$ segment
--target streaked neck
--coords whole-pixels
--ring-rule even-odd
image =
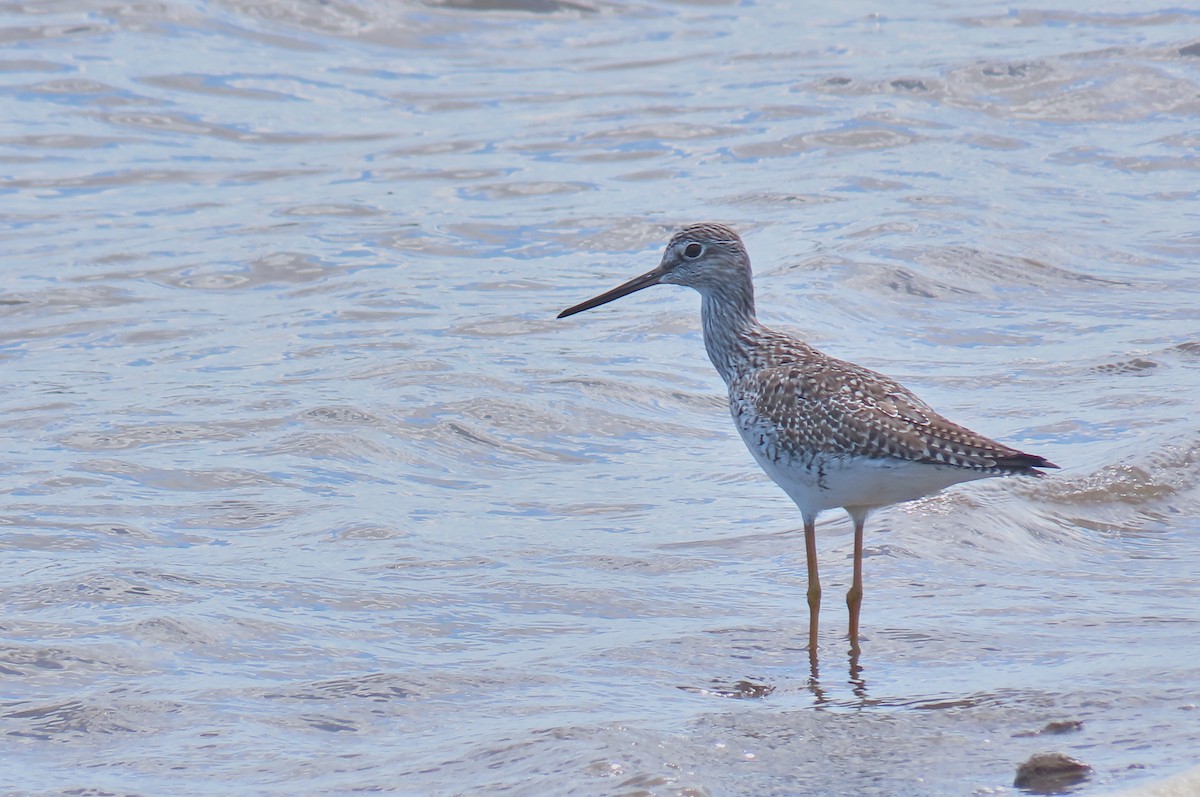
[[[727,283],[701,290],[702,300],[701,314],[705,346],[710,359],[723,380],[728,384],[749,364],[751,351],[762,328],[756,318],[752,285],[748,274],[744,281]]]

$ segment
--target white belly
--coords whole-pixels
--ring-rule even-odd
[[[866,510],[917,499],[960,482],[989,477],[997,474],[958,467],[917,463],[899,459],[886,459],[843,456],[791,457],[784,455],[776,459],[747,439],[747,446],[767,475],[792,498],[806,518],[814,518],[823,510],[842,507]]]

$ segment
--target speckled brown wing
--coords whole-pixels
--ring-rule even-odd
[[[1055,466],[1040,457],[1013,449],[945,419],[904,387],[882,375],[809,349],[804,358],[748,372],[729,386],[734,419],[744,431],[751,431],[774,449],[804,458],[815,456],[845,456],[901,460],[987,471],[1038,474],[1033,468]]]

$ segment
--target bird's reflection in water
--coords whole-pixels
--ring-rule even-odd
[[[863,674],[864,668],[861,662],[861,647],[856,644],[848,649],[848,668],[847,682],[859,707],[863,707],[872,702],[867,687],[867,682]],[[813,694],[815,707],[819,707],[833,703],[829,690],[822,683],[820,675],[820,664],[817,646],[809,646],[809,676],[806,687]],[[845,702],[841,702],[842,707],[848,707]]]

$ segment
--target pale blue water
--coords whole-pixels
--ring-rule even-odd
[[[270,2],[9,5],[0,10],[0,356],[6,389],[0,408],[0,791],[7,794],[217,794],[946,795],[1010,793],[1016,765],[1033,753],[1062,750],[1095,768],[1081,795],[1155,782],[1200,762],[1200,520],[1200,293],[1196,279],[1200,12],[1174,7],[914,3],[818,10],[792,3],[487,3]],[[1065,466],[1047,480],[979,483],[876,515],[868,532],[861,672],[843,652],[850,526],[834,513],[822,522],[823,634],[819,673],[808,670],[801,519],[741,447],[699,336],[695,294],[663,287],[562,322],[556,312],[652,267],[676,225],[708,218],[736,225],[755,259],[761,318],[797,330],[816,345],[899,378],[952,418]],[[1064,736],[1029,735],[1055,720],[1084,722]]]

